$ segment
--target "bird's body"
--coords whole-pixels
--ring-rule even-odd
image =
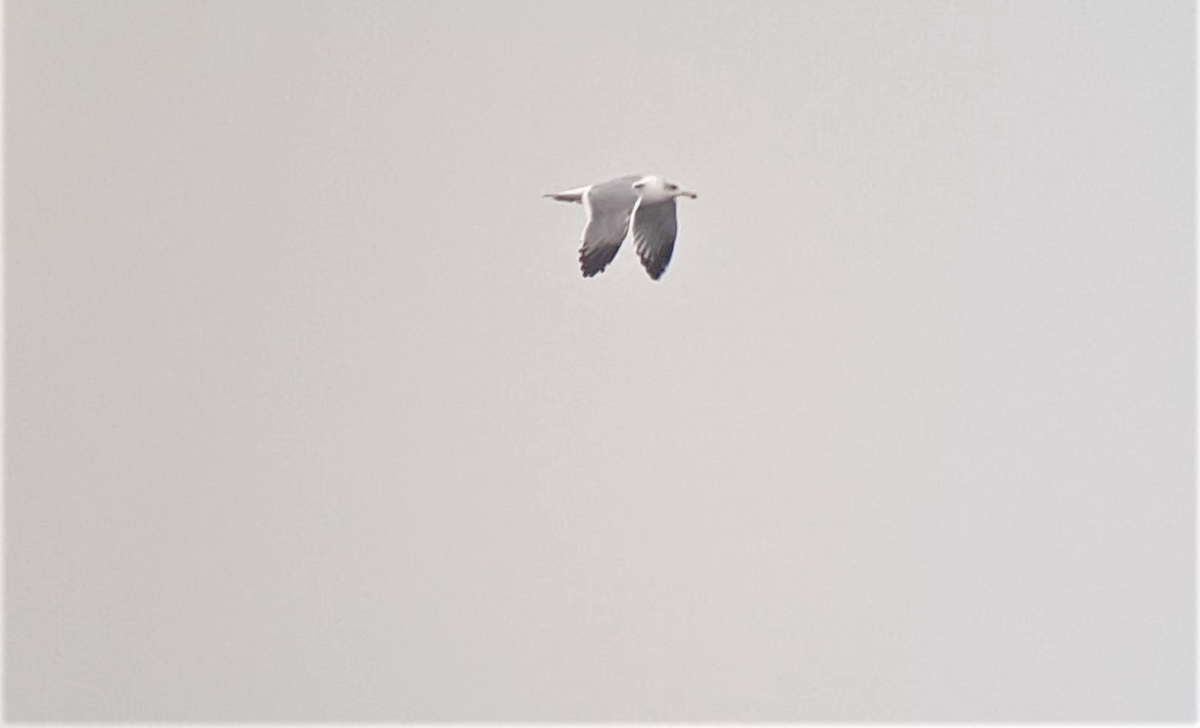
[[[584,277],[590,277],[602,272],[613,259],[628,234],[632,233],[639,257],[651,278],[658,281],[672,256],[677,230],[675,198],[681,196],[696,197],[695,193],[684,190],[660,177],[632,175],[545,196],[560,201],[584,204],[587,220],[583,233],[579,258]]]

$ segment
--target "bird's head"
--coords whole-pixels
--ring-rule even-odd
[[[650,201],[659,202],[682,196],[694,199],[697,197],[696,193],[686,190],[658,176],[648,176],[640,179],[633,184],[633,188],[639,193],[641,197]]]

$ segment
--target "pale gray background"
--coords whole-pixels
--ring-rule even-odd
[[[7,702],[9,718],[122,720],[805,719],[1186,719],[1193,715],[1194,20],[1191,2],[551,2],[525,3],[279,2],[10,2],[7,7]],[[540,194],[636,171],[664,173],[701,194],[683,205],[677,256],[661,284],[649,282],[629,247],[598,280],[581,280],[575,257],[583,210],[541,199]]]

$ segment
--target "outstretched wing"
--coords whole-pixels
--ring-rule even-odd
[[[637,203],[633,213],[632,232],[638,254],[643,265],[652,279],[657,280],[661,277],[671,258],[677,232],[676,205],[674,198],[659,203],[651,204]]]
[[[631,213],[639,195],[631,186],[640,177],[630,176],[591,186],[583,196],[583,202],[587,215],[587,222],[583,235],[579,258],[584,277],[591,277],[604,270],[613,259],[628,233]]]

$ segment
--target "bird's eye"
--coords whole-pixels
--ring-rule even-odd
[[[672,184],[668,184],[666,188],[670,191],[674,191],[678,189],[677,185]]]

